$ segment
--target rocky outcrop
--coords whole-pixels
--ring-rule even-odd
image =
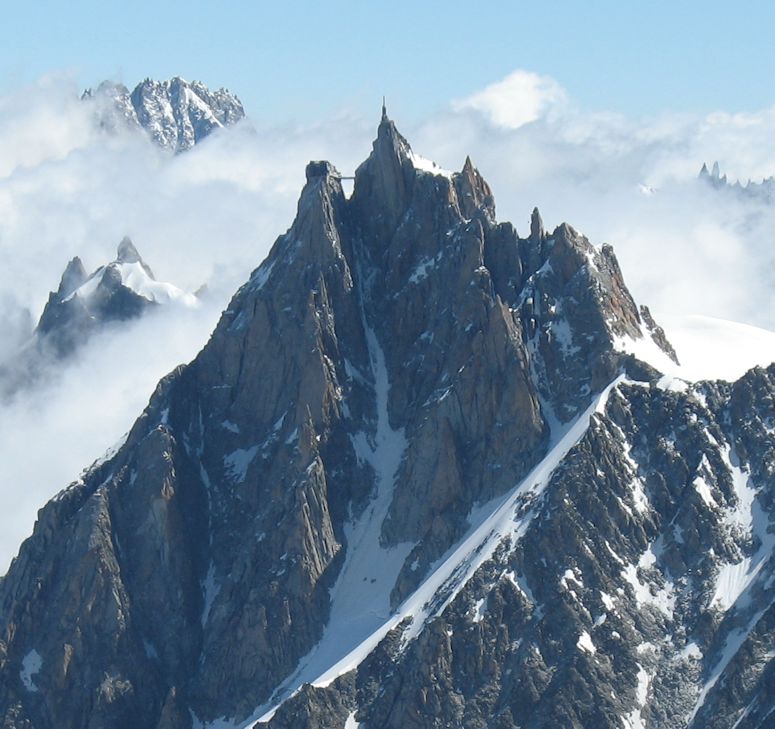
[[[732,389],[718,384],[671,390],[655,370],[625,354],[622,342],[647,339],[670,356],[671,349],[651,317],[641,318],[610,247],[598,249],[567,224],[546,232],[535,210],[527,239],[496,219],[492,191],[468,159],[460,173],[447,173],[415,154],[385,113],[369,158],[356,171],[353,195],[344,196],[339,172],[328,162],[309,163],[295,221],[232,300],[201,354],[162,381],[122,447],[47,505],[0,587],[0,713],[8,727],[247,725],[277,704],[270,726],[452,727],[637,726],[635,715],[663,717],[664,727],[684,724],[717,657],[736,628],[704,603],[724,563],[756,555],[766,536],[748,537],[745,508],[754,509],[739,473],[749,473],[753,489],[768,489],[771,415],[772,372],[757,371]],[[680,655],[693,639],[701,646],[704,664]],[[717,516],[740,506],[735,529]],[[710,688],[697,716],[720,702]],[[745,675],[746,687],[765,679],[758,669]]]
[[[96,104],[96,112],[99,125],[108,131],[115,131],[126,127],[143,129],[156,144],[165,149],[178,153],[189,149],[216,130],[236,123],[245,117],[243,105],[234,94],[223,88],[211,92],[203,83],[196,81],[190,83],[179,77],[175,77],[170,80],[161,82],[145,79],[130,92],[125,86],[104,81],[93,92],[90,88],[82,94],[84,99]]]

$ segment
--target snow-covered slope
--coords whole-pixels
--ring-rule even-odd
[[[79,287],[62,300],[66,302],[76,297],[85,302],[89,303],[101,287],[105,285],[105,279],[117,272],[120,281],[120,285],[152,303],[163,304],[178,302],[186,306],[198,306],[197,298],[193,294],[185,292],[171,283],[156,281],[148,267],[138,260],[131,261],[123,260],[120,256],[117,260],[99,268]]]
[[[775,332],[741,323],[703,316],[677,316],[663,313],[659,315],[659,320],[676,349],[681,365],[677,374],[687,380],[720,379],[731,381],[737,380],[748,370],[755,366],[767,366],[775,362]]]
[[[649,338],[619,337],[616,343],[618,349],[631,354],[648,363],[667,376],[690,382],[697,382],[701,380],[718,380],[735,381],[751,368],[758,366],[765,367],[775,362],[775,332],[745,324],[699,315],[681,315],[660,313],[658,318],[668,339],[676,351],[678,362],[674,361]]]

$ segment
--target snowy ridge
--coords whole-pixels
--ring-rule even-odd
[[[434,162],[410,150],[408,153],[409,158],[416,170],[445,177],[451,179],[453,173],[440,167]]]
[[[674,346],[681,364],[677,365],[647,336],[637,339],[619,337],[615,342],[616,349],[633,355],[653,366],[665,375],[689,382],[720,379],[733,382],[754,366],[767,366],[775,361],[775,332],[744,324],[711,317],[692,315],[658,314],[657,319],[664,327],[668,339]]]
[[[325,687],[342,675],[356,668],[390,631],[407,618],[411,618],[411,624],[403,635],[404,644],[415,638],[429,619],[442,613],[482,564],[491,558],[497,547],[507,538],[516,541],[525,533],[535,513],[530,507],[548,485],[551,475],[575,444],[584,436],[593,416],[603,411],[612,390],[623,381],[624,377],[620,376],[601,392],[583,414],[562,432],[553,435],[554,444],[545,457],[509,494],[477,509],[482,518],[474,524],[462,542],[438,562],[436,568],[412,595],[398,608],[394,614],[356,647],[315,677],[306,681],[317,687]],[[303,673],[298,671],[292,686],[288,685],[284,696],[276,703],[259,709],[251,720],[238,726],[257,728],[271,719],[283,702],[296,693],[304,682],[297,680]]]
[[[66,302],[77,296],[82,299],[88,300],[95,294],[110,270],[118,271],[122,285],[150,302],[161,304],[166,304],[172,302],[178,302],[186,306],[193,307],[199,304],[194,294],[187,293],[170,283],[156,281],[147,271],[140,262],[120,262],[116,261],[96,270],[84,284],[62,300]]]

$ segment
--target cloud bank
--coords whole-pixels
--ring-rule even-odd
[[[263,125],[244,123],[209,138],[188,153],[171,158],[138,134],[107,135],[95,128],[88,106],[78,101],[77,90],[67,78],[51,77],[0,102],[0,360],[26,336],[70,257],[80,255],[89,270],[113,258],[118,240],[129,234],[158,277],[191,291],[208,282],[209,302],[197,311],[171,309],[99,335],[56,375],[0,410],[0,575],[32,527],[36,510],[124,433],[145,404],[159,377],[200,350],[230,296],[264,257],[275,238],[289,227],[309,159],[328,159],[348,174],[368,155],[380,109],[367,119],[349,113],[313,124]],[[524,235],[532,208],[537,204],[548,227],[566,220],[596,243],[613,243],[635,297],[659,313],[709,315],[775,329],[775,311],[772,306],[775,206],[714,190],[695,179],[703,161],[718,160],[732,178],[758,178],[775,173],[775,108],[745,115],[724,111],[704,116],[668,115],[638,120],[607,112],[581,110],[554,79],[519,70],[415,125],[396,123],[417,151],[449,169],[460,168],[467,153],[495,189],[500,219],[512,220]]]

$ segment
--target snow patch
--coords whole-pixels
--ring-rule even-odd
[[[384,354],[372,329],[365,327],[374,385],[377,414],[376,432],[372,434],[361,432],[354,435],[352,441],[358,460],[371,465],[376,477],[376,486],[373,498],[359,518],[345,526],[347,549],[345,562],[330,593],[331,605],[328,623],[320,642],[301,660],[295,673],[281,685],[269,705],[258,710],[259,721],[268,721],[279,704],[306,682],[322,687],[360,663],[384,634],[381,627],[390,624],[390,594],[400,571],[413,546],[410,542],[390,548],[383,547],[380,542],[381,529],[392,499],[395,481],[406,445],[403,429],[395,430],[390,426],[388,413],[389,381]]]
[[[428,277],[430,269],[436,266],[441,259],[442,255],[441,251],[432,258],[425,258],[418,263],[408,280],[412,284],[416,284]]]
[[[474,614],[472,618],[472,622],[477,624],[481,622],[483,618],[486,613],[486,598],[481,598],[474,604]]]
[[[691,724],[704,703],[707,696],[732,660],[767,609],[767,607],[754,615],[745,627],[732,630],[726,639],[720,655],[709,677],[703,687],[688,718],[687,725]]]
[[[248,449],[237,449],[223,458],[225,470],[235,483],[240,483],[245,480],[249,466],[255,458],[260,446],[253,446]]]
[[[408,156],[415,169],[416,170],[429,173],[451,179],[453,173],[440,167],[434,162],[417,154],[410,150]]]
[[[577,647],[582,650],[592,655],[595,654],[597,649],[592,641],[590,634],[586,631],[583,631],[579,637],[577,641]]]
[[[523,576],[517,576],[514,571],[506,571],[503,576],[511,582],[527,599],[533,605],[537,604],[531,589]]]
[[[621,575],[632,587],[638,606],[651,605],[655,607],[669,619],[673,618],[676,600],[672,583],[666,580],[664,588],[656,588],[640,581],[638,574],[638,566],[629,563],[622,571]]]
[[[710,490],[710,487],[702,476],[697,476],[694,480],[692,484],[699,495],[708,508],[715,509],[719,507],[713,496]]]
[[[39,673],[43,665],[43,660],[38,651],[32,648],[25,656],[22,662],[22,667],[19,674],[20,679],[23,685],[28,692],[38,692],[39,690],[32,678]]]
[[[678,657],[688,660],[698,661],[702,659],[703,653],[696,642],[691,641],[679,652]]]
[[[636,691],[636,697],[637,707],[627,716],[622,718],[625,729],[646,729],[646,724],[642,717],[642,711],[646,704],[650,682],[650,677],[647,671],[638,663],[638,669]]]

